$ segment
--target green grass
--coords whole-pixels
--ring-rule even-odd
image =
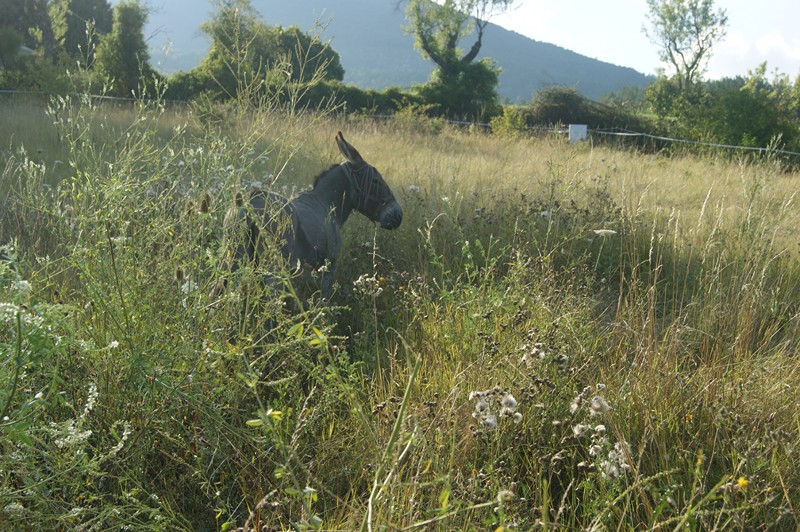
[[[800,501],[799,438],[800,263],[796,233],[800,212],[793,203],[799,177],[768,160],[751,162],[715,157],[645,155],[586,144],[572,146],[557,138],[499,138],[406,116],[395,122],[238,108],[89,105],[89,101],[53,103],[4,101],[0,184],[0,242],[15,259],[16,272],[0,261],[0,529],[226,529],[254,527],[387,530],[516,528],[619,529],[795,529]],[[339,129],[384,176],[405,208],[402,227],[384,232],[358,215],[349,220],[332,306],[311,305],[293,315],[260,294],[251,268],[243,268],[241,282],[215,303],[208,295],[224,271],[223,221],[237,193],[255,182],[291,193],[339,158],[332,138]],[[272,316],[279,316],[275,332],[265,333]]]

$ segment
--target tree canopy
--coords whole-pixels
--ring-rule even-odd
[[[84,59],[91,61],[93,57],[93,49],[98,45],[99,36],[112,32],[113,18],[112,10],[107,0],[52,0],[49,7],[49,13],[56,42],[70,57]]]
[[[216,87],[230,96],[234,96],[242,85],[249,85],[272,82],[271,77],[280,76],[291,82],[306,83],[314,79],[341,80],[345,74],[338,55],[327,43],[323,43],[318,37],[304,33],[296,26],[285,28],[278,26],[268,26],[247,0],[222,0],[217,3],[217,10],[213,17],[202,25],[201,29],[211,40],[210,50],[197,69],[200,76],[211,80]]]
[[[498,104],[496,90],[499,72],[492,61],[475,61],[481,49],[485,30],[492,15],[507,8],[514,0],[446,0],[440,4],[427,0],[409,0],[406,11],[409,24],[408,30],[415,36],[416,45],[425,57],[431,59],[437,66],[431,81],[420,89],[420,94],[447,115],[459,118],[477,118],[495,112]],[[464,52],[460,49],[461,42],[475,30],[475,38],[468,51]]]
[[[96,54],[96,70],[108,80],[113,80],[113,93],[122,96],[139,95],[144,84],[155,74],[149,64],[149,54],[143,33],[143,29],[147,19],[147,11],[138,0],[123,0],[114,7],[113,18],[113,25],[111,33],[101,37]]]
[[[725,10],[721,9],[715,12],[713,0],[647,0],[649,11],[648,19],[650,23],[650,28],[644,27],[645,33],[653,43],[660,47],[660,58],[673,69],[679,90],[686,91],[702,76],[714,45],[726,36],[728,20]]]

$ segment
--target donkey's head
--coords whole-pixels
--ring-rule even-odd
[[[345,140],[341,132],[337,132],[336,141],[340,151],[347,161],[351,177],[353,181],[354,199],[354,208],[372,221],[379,222],[383,229],[394,229],[400,226],[403,216],[402,209],[396,200],[391,190],[378,171],[364,160],[357,150]]]

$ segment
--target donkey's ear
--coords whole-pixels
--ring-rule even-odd
[[[342,132],[340,130],[336,136],[336,141],[340,151],[347,161],[354,165],[359,166],[366,164],[366,163],[358,151],[344,139]]]

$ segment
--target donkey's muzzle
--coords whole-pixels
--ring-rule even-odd
[[[394,229],[400,226],[402,221],[403,215],[402,209],[396,201],[387,205],[381,214],[379,219],[381,227],[384,229]]]

